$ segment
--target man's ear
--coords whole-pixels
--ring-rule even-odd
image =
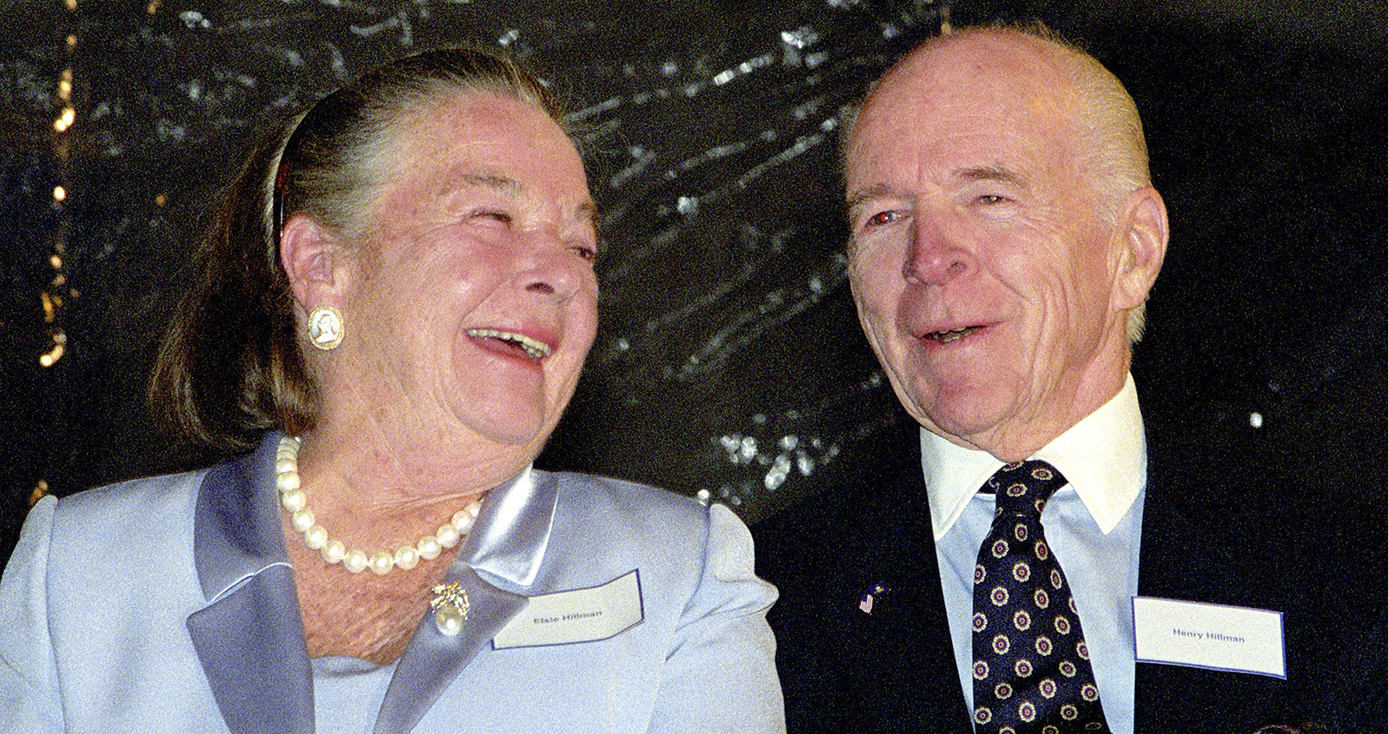
[[[339,307],[347,278],[347,252],[336,235],[314,219],[301,214],[291,217],[282,229],[280,241],[280,260],[291,286],[296,302],[307,312],[321,306]]]
[[[1125,201],[1119,213],[1119,226],[1115,233],[1117,239],[1118,259],[1112,305],[1115,310],[1132,309],[1144,303],[1155,281],[1163,263],[1169,236],[1167,212],[1161,196],[1154,188],[1148,186],[1133,192]]]

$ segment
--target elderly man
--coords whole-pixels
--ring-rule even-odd
[[[1384,556],[1381,532],[1346,540],[1335,498],[1297,499],[1293,467],[1210,467],[1186,442],[1145,428],[1130,367],[1130,344],[1141,334],[1143,306],[1167,251],[1168,225],[1164,201],[1150,183],[1143,135],[1134,104],[1117,79],[1093,58],[1039,29],[977,28],[930,40],[900,61],[871,89],[846,135],[845,160],[853,292],[865,332],[913,424],[840,462],[831,489],[758,527],[758,569],[783,591],[773,616],[791,732],[1121,732],[1368,731],[1384,726],[1384,585],[1375,581]]]

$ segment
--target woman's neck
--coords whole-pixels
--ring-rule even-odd
[[[298,457],[300,483],[312,511],[331,536],[351,547],[393,548],[418,541],[420,537],[434,533],[442,523],[494,487],[501,485],[523,472],[533,459],[525,447],[483,445],[431,436],[413,439],[402,431],[389,441],[383,432],[366,427],[348,433],[327,422],[303,437]]]

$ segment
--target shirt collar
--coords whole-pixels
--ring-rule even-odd
[[[1141,414],[1134,381],[1130,373],[1119,392],[1106,403],[1038,451],[1032,458],[1044,460],[1058,469],[1069,481],[1103,533],[1109,533],[1124,516],[1145,484],[1147,457]],[[939,540],[952,527],[983,483],[1005,463],[986,452],[959,446],[922,428],[920,432],[922,466],[935,539]]]

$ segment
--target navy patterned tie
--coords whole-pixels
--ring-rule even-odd
[[[1067,483],[1063,476],[1047,463],[1035,460],[1003,466],[980,491],[996,494],[996,510],[990,532],[982,543],[975,571],[973,630],[974,720],[977,734],[1058,734],[1108,731],[1074,601],[1059,565],[1046,544],[1040,520],[1041,511],[1055,490]]]

